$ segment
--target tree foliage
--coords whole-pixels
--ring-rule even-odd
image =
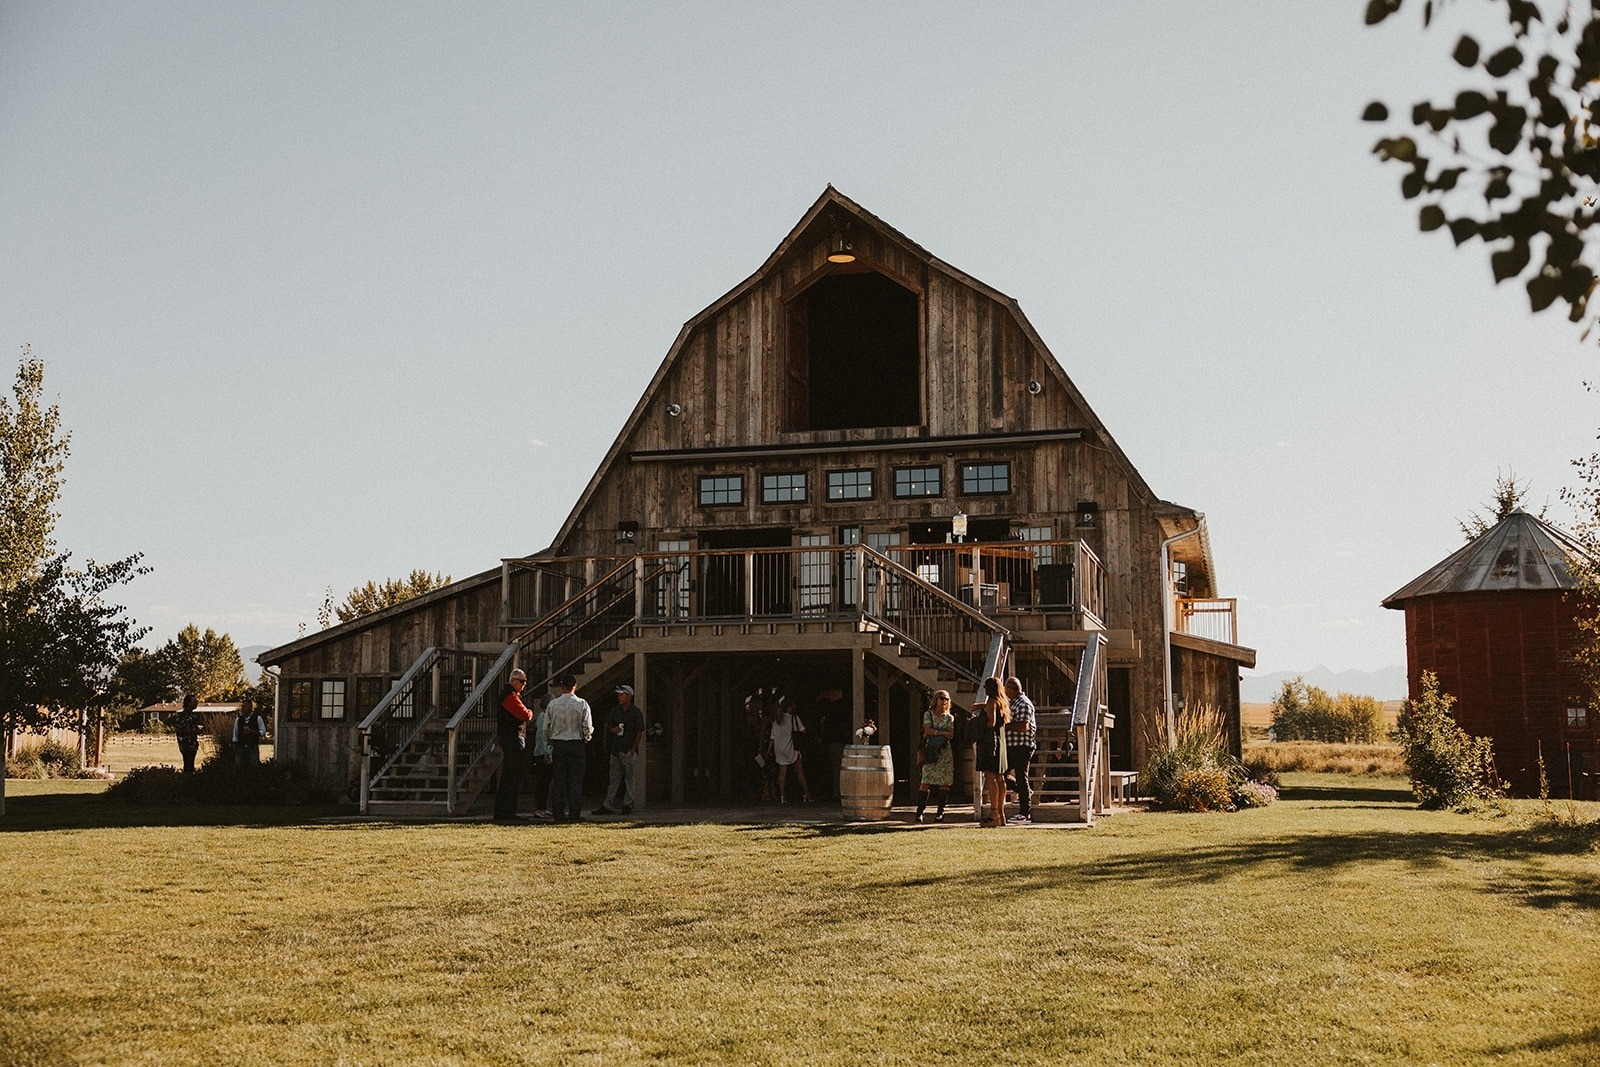
[[[167,643],[157,654],[166,661],[174,687],[180,692],[193,694],[202,701],[230,698],[248,687],[241,658],[230,635],[208,628],[202,633],[195,624],[191,623],[181,629],[176,637]]]
[[[1404,702],[1397,729],[1415,796],[1423,808],[1463,808],[1503,794],[1505,788],[1496,775],[1491,739],[1471,736],[1457,724],[1452,709],[1456,698],[1439,691],[1437,676],[1429,670],[1421,676],[1421,698]]]
[[[1573,461],[1579,484],[1562,490],[1562,499],[1572,507],[1578,518],[1574,534],[1586,555],[1566,561],[1576,584],[1567,596],[1575,609],[1575,617],[1580,639],[1573,653],[1576,672],[1587,690],[1590,707],[1600,707],[1600,449]]]
[[[52,554],[57,501],[61,490],[64,461],[69,452],[70,435],[61,432],[58,406],[42,404],[44,365],[25,345],[16,374],[11,400],[0,395],[0,588],[8,588],[37,570]]]
[[[1341,692],[1335,698],[1319,687],[1307,684],[1301,676],[1283,682],[1277,695],[1272,702],[1273,714],[1272,729],[1274,739],[1281,741],[1312,741],[1349,744],[1370,744],[1382,739],[1384,721],[1382,707],[1374,697]]]
[[[138,554],[108,565],[89,560],[80,568],[71,566],[69,553],[56,553],[53,535],[69,438],[61,429],[58,408],[42,404],[44,365],[25,347],[19,364],[11,401],[0,397],[0,587],[0,726],[8,751],[15,732],[84,724],[87,712],[104,711],[121,656],[146,632],[124,616],[124,608],[105,599],[110,590],[145,572]],[[4,812],[3,781],[0,777],[0,815]]]
[[[340,622],[349,622],[361,617],[443,587],[451,581],[450,576],[440,573],[431,574],[422,569],[413,569],[406,579],[387,579],[380,584],[370,581],[350,591],[343,603],[333,609]],[[331,620],[323,618],[325,629]]]
[[[1528,483],[1517,481],[1514,470],[1509,470],[1503,474],[1497,471],[1494,493],[1491,499],[1481,506],[1493,517],[1485,518],[1481,512],[1471,513],[1466,520],[1458,520],[1458,525],[1467,542],[1473,541],[1520,508],[1529,491]],[[1548,509],[1543,506],[1538,513],[1538,518],[1543,519]]]
[[[1534,312],[1562,303],[1575,323],[1584,318],[1595,282],[1600,254],[1590,243],[1597,216],[1596,186],[1600,181],[1600,139],[1594,126],[1595,84],[1600,77],[1600,22],[1589,3],[1556,7],[1553,21],[1531,0],[1492,0],[1506,18],[1506,36],[1489,42],[1461,34],[1450,55],[1473,77],[1451,97],[1417,102],[1409,112],[1409,130],[1380,138],[1373,149],[1379,159],[1405,169],[1399,184],[1403,197],[1419,201],[1419,228],[1426,232],[1447,230],[1457,246],[1476,240],[1488,247],[1494,281],[1522,280]],[[1368,25],[1378,24],[1404,7],[1404,0],[1370,0],[1365,11]],[[1378,100],[1368,104],[1363,119],[1388,123],[1391,109]],[[1437,4],[1430,0],[1422,4],[1424,25],[1431,25]]]
[[[144,572],[137,555],[107,566],[89,562],[81,569],[70,568],[66,554],[49,558],[36,572],[0,592],[0,713],[7,738],[17,731],[41,732],[55,726],[76,726],[81,710],[105,706],[121,656],[146,632],[123,615],[124,609],[104,599],[110,590]]]

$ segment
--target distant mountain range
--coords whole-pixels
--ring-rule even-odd
[[[1278,693],[1284,681],[1303,676],[1307,684],[1316,686],[1332,694],[1343,692],[1371,696],[1381,701],[1407,699],[1407,680],[1405,666],[1394,666],[1372,671],[1348,670],[1335,672],[1321,664],[1311,670],[1278,672],[1258,675],[1246,673],[1240,683],[1241,700],[1248,703],[1269,703]]]

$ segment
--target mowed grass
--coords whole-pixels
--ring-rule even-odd
[[[1526,803],[1496,818],[1414,810],[1402,780],[1288,774],[1283,802],[1232,815],[1117,814],[1086,830],[982,830],[968,826],[528,825],[321,822],[280,810],[131,809],[92,795],[9,788],[9,813],[0,824],[0,1062],[137,1064],[820,1063],[1600,1063],[1600,864],[1591,833],[1557,828]],[[1563,806],[1568,821],[1600,817],[1600,806]]]

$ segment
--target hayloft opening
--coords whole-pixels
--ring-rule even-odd
[[[829,274],[789,303],[787,338],[787,429],[793,431],[910,426],[921,424],[922,381],[917,294],[876,272]]]

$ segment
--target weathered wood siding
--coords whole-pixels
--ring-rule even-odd
[[[304,762],[320,781],[341,788],[354,780],[359,768],[359,723],[372,708],[358,705],[359,680],[381,680],[383,692],[430,646],[457,647],[504,640],[500,625],[501,589],[498,570],[458,582],[415,606],[403,605],[342,626],[326,640],[319,635],[277,651],[282,657],[271,661],[281,669],[276,712],[275,758]],[[346,704],[342,718],[323,719],[315,700],[324,679],[346,682]],[[291,719],[290,700],[296,683],[311,683],[313,700],[308,719]]]
[[[860,525],[870,533],[963,511],[973,518],[1006,517],[1020,526],[1053,526],[1059,537],[1082,537],[1108,568],[1108,626],[1136,631],[1141,651],[1131,662],[1135,716],[1146,717],[1162,706],[1161,606],[1164,590],[1160,567],[1161,528],[1150,498],[1119,454],[1098,438],[1098,420],[1080,404],[1051,354],[1036,347],[1010,307],[964,280],[937,269],[885,234],[857,234],[856,251],[865,261],[920,295],[924,426],[794,432],[785,430],[785,302],[827,271],[828,234],[820,231],[808,242],[797,242],[787,259],[690,330],[653,396],[560,547],[563,555],[615,552],[616,526],[622,520],[640,524],[639,550],[652,551],[659,540],[694,540],[702,529],[791,527],[796,533],[833,533],[839,526]],[[674,460],[634,458],[635,454],[772,445],[847,445],[904,441],[904,449],[720,459],[713,455]],[[1009,461],[1013,491],[996,497],[960,495],[961,463]],[[927,464],[941,467],[945,490],[939,498],[894,499],[892,485],[894,467]],[[848,503],[826,502],[826,471],[855,468],[875,471],[875,499]],[[741,506],[701,508],[696,501],[699,475],[743,474],[745,493]],[[809,495],[805,504],[763,505],[759,497],[762,473],[805,472]],[[1082,429],[1083,439],[964,446],[919,438]],[[1097,528],[1075,530],[1072,511],[1080,499],[1100,505]]]

